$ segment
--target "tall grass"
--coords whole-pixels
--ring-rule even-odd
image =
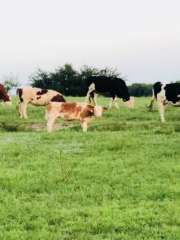
[[[41,107],[28,106],[28,120],[19,119],[14,107],[0,106],[0,161],[1,165],[0,176],[0,239],[45,240],[71,240],[75,239],[92,240],[107,239],[111,240],[128,239],[180,239],[180,219],[179,215],[180,205],[180,153],[179,149],[180,127],[180,114],[179,109],[171,107],[166,108],[165,116],[167,122],[161,123],[156,106],[153,112],[148,112],[145,105],[149,103],[150,98],[136,98],[134,109],[127,109],[120,101],[120,109],[112,108],[103,113],[103,118],[91,120],[87,134],[81,131],[80,122],[64,122],[58,119],[55,127],[62,130],[55,130],[50,134],[46,132],[45,109]],[[98,103],[104,106],[108,106],[109,98],[98,98]],[[77,101],[82,102],[84,98],[68,98],[67,101]]]

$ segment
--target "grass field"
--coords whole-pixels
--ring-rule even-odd
[[[180,117],[180,109],[168,106],[165,113],[166,122],[161,124],[157,108],[157,103],[153,112],[148,112],[146,106],[152,98],[135,98],[135,109],[127,109],[119,99],[120,109],[108,109],[103,115],[103,119],[95,119],[89,123],[89,129],[87,133],[82,132],[79,122],[65,122],[58,120],[54,131],[50,134],[46,132],[45,108],[28,106],[27,112],[29,120],[19,119],[15,109],[15,98],[13,107],[0,106],[0,160],[1,164],[0,173],[0,239],[5,240],[98,240],[102,239],[115,240],[164,239],[175,240],[180,239]],[[108,106],[109,98],[98,97],[98,103],[103,106]],[[84,98],[68,98],[67,101],[77,101],[82,102]]]

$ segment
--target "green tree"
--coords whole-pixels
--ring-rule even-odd
[[[58,67],[55,71],[55,72],[50,74],[51,79],[55,85],[57,91],[61,92],[63,95],[67,96],[72,95],[74,87],[77,87],[77,83],[76,82],[78,74],[78,73],[73,67],[71,64],[65,64],[64,66],[60,67]]]
[[[81,66],[79,71],[75,70],[71,64],[66,64],[62,66],[57,68],[56,68],[54,72],[48,72],[44,71],[41,69],[39,69],[33,74],[30,77],[31,86],[41,88],[43,88],[55,90],[66,96],[85,96],[87,92],[87,79],[88,77],[93,75],[104,76],[109,76],[116,77],[120,76],[116,69],[112,69],[107,67],[106,68],[101,70],[96,68],[85,65]]]
[[[5,75],[1,78],[3,78],[2,83],[7,93],[14,88],[18,87],[20,84],[18,80],[18,75],[14,75],[13,73],[10,73],[9,77],[8,75]]]
[[[152,84],[138,83],[134,83],[130,86],[128,86],[128,90],[129,90],[131,96],[141,97],[142,96],[151,96],[152,94],[152,89],[153,85]]]
[[[121,73],[118,73],[116,67],[115,69],[107,67],[104,68],[106,69],[103,69],[99,70],[99,71],[97,75],[101,76],[112,77],[120,77],[121,75]]]
[[[29,81],[31,82],[31,86],[33,87],[42,88],[48,89],[51,88],[52,84],[52,81],[51,80],[48,72],[41,70],[43,69],[38,68],[36,72],[34,73],[29,77]]]

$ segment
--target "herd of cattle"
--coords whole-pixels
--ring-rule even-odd
[[[46,113],[45,118],[47,121],[47,131],[51,133],[56,118],[60,118],[64,120],[80,120],[82,129],[85,133],[87,130],[87,123],[93,119],[94,117],[101,118],[103,110],[104,111],[108,109],[106,107],[102,107],[97,105],[97,98],[98,94],[104,93],[108,92],[111,96],[111,100],[109,106],[111,108],[113,102],[115,103],[115,107],[119,108],[117,101],[117,97],[123,99],[125,105],[130,108],[133,108],[134,98],[130,96],[128,89],[125,83],[122,79],[118,78],[108,77],[92,76],[88,78],[87,83],[88,91],[85,99],[85,103],[78,103],[74,102],[70,103],[67,103],[62,95],[58,92],[51,90],[47,89],[33,88],[28,87],[18,88],[16,92],[19,97],[20,104],[16,103],[16,110],[18,111],[20,118],[25,117],[23,118],[28,119],[26,110],[27,108],[27,104],[29,103],[35,106],[46,106]],[[148,108],[151,110],[153,106],[155,98],[157,100],[158,108],[161,120],[163,122],[165,121],[164,116],[165,105],[169,104],[175,106],[180,106],[180,83],[168,83],[164,84],[160,82],[156,82],[153,87],[153,93],[151,102]],[[12,104],[11,97],[7,93],[4,88],[2,84],[0,84],[0,101],[6,102],[4,104],[10,105]],[[95,106],[88,104],[88,99],[89,101],[91,97]]]

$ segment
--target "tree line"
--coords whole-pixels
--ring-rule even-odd
[[[66,96],[85,96],[87,92],[87,88],[86,79],[90,76],[95,75],[99,76],[118,77],[126,81],[126,85],[128,85],[125,77],[121,77],[121,73],[117,72],[117,69],[114,69],[106,67],[105,69],[99,69],[85,65],[81,67],[78,72],[71,64],[66,64],[63,66],[59,67],[53,72],[48,72],[43,70],[39,68],[29,77],[30,85],[33,87],[49,89],[55,90]],[[138,83],[133,83],[131,86],[127,86],[131,96],[137,96],[135,97],[146,96],[152,96],[152,84]]]
[[[139,97],[144,96],[152,96],[152,84],[138,83],[134,83],[128,87],[128,81],[126,81],[126,78],[121,76],[121,73],[117,72],[117,69],[114,69],[106,67],[105,69],[100,69],[84,65],[78,70],[74,69],[74,67],[70,64],[65,64],[57,68],[52,72],[48,72],[43,70],[39,68],[29,77],[29,82],[30,86],[40,88],[50,89],[55,90],[66,96],[85,96],[87,93],[87,86],[86,81],[89,76],[95,75],[99,76],[118,77],[125,81],[131,96]],[[2,83],[8,93],[12,88],[16,88],[21,85],[18,81],[18,75],[14,76],[12,73],[8,76],[4,75]],[[103,95],[108,96],[108,93]]]

